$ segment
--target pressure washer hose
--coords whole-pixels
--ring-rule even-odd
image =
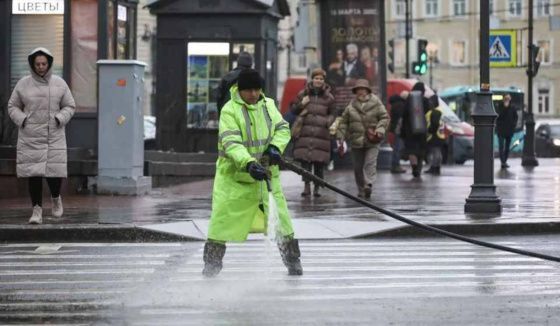
[[[409,219],[403,216],[377,206],[360,198],[355,197],[349,193],[334,186],[304,169],[290,162],[283,160],[280,165],[302,176],[318,185],[323,186],[376,211],[407,224],[424,230],[458,240],[481,246],[504,251],[526,256],[557,262],[560,262],[560,257],[557,257],[505,246],[474,239],[441,229],[420,223]]]

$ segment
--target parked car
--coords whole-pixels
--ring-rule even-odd
[[[459,118],[438,95],[439,108],[443,111],[443,120],[446,134],[449,136],[448,143],[444,146],[443,151],[444,163],[451,159],[458,164],[464,164],[467,159],[472,159],[474,155],[474,130],[473,126],[466,122],[460,120]],[[387,98],[400,94],[403,90],[410,91],[414,85],[419,80],[411,79],[389,79],[387,83]],[[429,97],[435,93],[432,89],[425,85],[426,91],[424,96]],[[389,103],[387,108],[390,109]]]
[[[144,149],[146,150],[150,150],[155,149],[156,145],[155,141],[156,135],[156,118],[153,116],[144,115],[144,120]]]
[[[538,120],[537,118],[535,129],[535,152],[537,157],[560,157],[560,119],[554,120]]]

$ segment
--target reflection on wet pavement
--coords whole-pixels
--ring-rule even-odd
[[[65,206],[64,218],[56,219],[50,217],[50,200],[44,199],[44,223],[55,224],[79,223],[83,224],[150,223],[173,222],[194,219],[209,219],[211,204],[212,180],[207,180],[166,188],[154,189],[150,195],[143,197],[95,196],[75,196],[63,198]],[[465,200],[469,193],[472,182],[473,166],[445,166],[440,177],[423,175],[421,180],[414,180],[410,174],[394,175],[382,170],[377,176],[371,201],[377,205],[423,222],[466,221],[476,223],[481,220],[489,222],[488,216],[466,216],[463,211]],[[509,171],[501,170],[496,164],[495,183],[503,205],[503,213],[491,220],[502,221],[509,219],[521,219],[534,220],[559,218],[560,212],[560,159],[539,159],[540,166],[532,170],[520,167],[520,159],[511,159]],[[302,198],[300,194],[303,187],[300,177],[286,170],[282,175],[282,181],[290,209],[294,218],[312,218],[354,220],[385,221],[390,219],[326,189],[322,190],[322,198]],[[28,198],[0,200],[0,219],[2,224],[25,224],[30,213]],[[327,174],[327,181],[351,193],[358,193],[350,169]]]

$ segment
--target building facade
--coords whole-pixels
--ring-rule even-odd
[[[459,85],[479,85],[479,19],[480,9],[478,0],[413,0],[411,5],[412,21],[412,35],[410,57],[411,62],[416,60],[415,39],[428,39],[428,51],[432,64],[427,74],[419,77],[438,90]],[[533,111],[537,117],[560,117],[560,61],[553,56],[560,51],[560,30],[550,30],[549,18],[560,10],[552,0],[534,0],[534,23],[533,44],[540,46],[538,57],[541,63],[538,75],[534,78],[533,97]],[[517,40],[515,47],[517,51],[516,68],[491,68],[490,75],[492,87],[506,87],[513,86],[527,92],[527,75],[526,75],[528,52],[527,48],[528,0],[489,0],[491,10],[490,29],[514,30]],[[395,73],[389,73],[389,78],[403,78],[405,74],[405,44],[404,40],[405,22],[405,0],[385,0],[386,8],[387,40],[394,39],[394,53]]]

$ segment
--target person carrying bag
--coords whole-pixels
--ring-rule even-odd
[[[355,179],[359,191],[358,196],[362,198],[371,198],[372,186],[376,176],[377,158],[379,150],[379,144],[384,138],[386,130],[389,124],[389,115],[379,98],[373,94],[368,81],[364,79],[360,79],[356,83],[352,90],[356,97],[349,103],[344,112],[337,130],[337,138],[340,142],[346,139],[349,143],[352,151]]]

